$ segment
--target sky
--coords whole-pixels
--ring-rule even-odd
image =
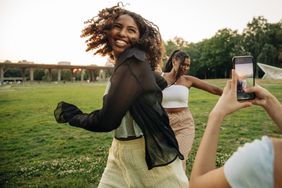
[[[110,7],[117,4],[120,0],[0,0],[0,62],[7,60],[14,62],[25,60],[37,63],[41,63],[56,64],[61,61],[67,61],[74,65],[88,65],[93,64],[102,65],[106,62],[106,58],[95,56],[90,52],[85,52],[86,46],[85,39],[80,38],[81,31],[84,27],[84,21],[97,15],[102,8]],[[122,2],[128,6],[124,7],[141,15],[154,23],[159,27],[162,37],[166,41],[172,39],[177,36],[182,38],[188,42],[198,42],[211,37],[220,29],[227,28],[241,32],[254,17],[262,16],[267,19],[269,23],[278,23],[282,18],[282,0],[123,0]]]

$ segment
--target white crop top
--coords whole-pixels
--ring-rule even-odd
[[[227,161],[224,166],[224,173],[229,185],[233,188],[274,188],[274,176],[273,178],[274,170],[273,166],[274,162],[274,153],[271,140],[268,136],[264,136],[259,140],[254,140],[253,142],[245,144],[244,146],[238,148],[238,149]]]
[[[166,88],[162,91],[163,95],[162,106],[165,108],[175,108],[188,107],[189,90],[186,86],[180,85],[172,85]]]

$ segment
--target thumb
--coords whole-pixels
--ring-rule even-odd
[[[250,101],[246,101],[244,102],[240,102],[239,105],[240,108],[246,108],[252,106],[252,102]]]

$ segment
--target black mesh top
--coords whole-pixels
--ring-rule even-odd
[[[141,129],[144,135],[145,142],[146,162],[149,170],[154,167],[166,165],[174,161],[178,157],[183,160],[183,157],[179,150],[178,144],[174,134],[169,124],[168,116],[161,105],[162,95],[161,89],[165,88],[167,85],[166,81],[160,76],[152,71],[150,66],[146,59],[144,52],[136,48],[130,48],[120,55],[116,62],[114,70],[110,80],[111,84],[108,94],[104,96],[102,108],[89,113],[84,113],[74,105],[64,102],[60,102],[54,112],[57,122],[62,123],[68,122],[70,125],[83,128],[90,131],[99,132],[108,132],[118,128],[125,113],[129,110],[133,118]]]

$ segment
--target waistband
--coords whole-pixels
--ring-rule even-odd
[[[124,141],[116,139],[116,138],[113,139],[112,146],[117,147],[121,149],[123,148],[124,149],[128,149],[130,150],[135,149],[133,150],[139,149],[144,150],[144,147],[139,147],[140,146],[144,145],[145,144],[145,140],[143,136],[132,140],[130,140]],[[136,147],[137,145],[138,147]]]
[[[128,141],[138,139],[144,136],[141,135],[139,136],[129,136],[124,138],[122,137],[118,138],[120,137],[116,137],[114,138],[120,141]]]
[[[185,114],[186,112],[190,112],[189,108],[182,108],[181,110],[177,111],[172,111],[174,110],[168,111],[170,110],[165,109],[168,114]]]

